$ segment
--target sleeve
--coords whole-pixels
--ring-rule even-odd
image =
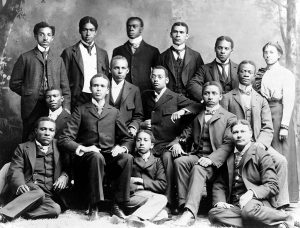
[[[283,86],[282,90],[283,96],[282,100],[283,106],[283,113],[281,123],[283,125],[289,126],[290,120],[291,119],[295,101],[295,77],[288,69],[285,77],[283,81]]]
[[[182,94],[178,94],[177,98],[177,102],[178,110],[182,109],[186,107],[195,103],[195,102],[187,98],[183,95]]]
[[[202,58],[200,53],[199,52],[197,59],[196,66],[198,70],[202,65],[204,65],[204,62]]]
[[[10,89],[16,93],[21,96],[22,94],[22,88],[24,73],[25,69],[25,65],[24,60],[22,54],[18,59],[13,68],[13,70],[11,76],[11,80],[10,78],[9,85]]]
[[[61,87],[63,98],[64,96],[63,107],[66,109],[71,110],[70,106],[71,100],[71,94],[69,84],[69,82],[66,69],[62,59],[60,57],[59,65],[60,63],[60,89]]]
[[[201,65],[203,66],[200,66],[198,70],[197,70],[195,74],[191,79],[188,84],[187,89],[188,94],[194,99],[199,102],[201,102],[202,98],[202,89],[204,84],[205,76],[205,71],[204,66],[206,65]]]
[[[133,146],[134,144],[133,139],[129,134],[127,130],[127,128],[125,124],[120,115],[120,112],[118,111],[115,124],[116,124],[116,143],[120,144],[120,146],[127,148],[128,152],[130,152],[133,150]]]

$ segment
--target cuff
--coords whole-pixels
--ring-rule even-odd
[[[252,191],[256,199],[257,198],[258,199],[256,192],[252,189],[248,189]]]
[[[76,155],[81,156],[85,153],[83,152],[81,152],[82,147],[83,146],[79,145],[76,150],[75,153]]]
[[[192,112],[191,111],[185,108],[181,109],[185,111],[185,114]]]
[[[127,147],[125,146],[120,146],[126,150],[125,153],[129,154],[127,153],[129,152]]]

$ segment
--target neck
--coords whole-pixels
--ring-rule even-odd
[[[124,80],[125,79],[121,80],[118,80],[120,81],[113,79],[116,85],[117,83],[117,85],[123,82]]]
[[[158,94],[162,93],[161,92],[164,88],[160,89],[155,89],[155,92]]]
[[[279,63],[278,61],[272,64],[267,64],[267,68],[270,69],[271,69],[276,66],[280,64]]]
[[[105,97],[104,99],[98,100],[95,99],[96,101],[99,105],[100,106],[104,106],[105,102]]]

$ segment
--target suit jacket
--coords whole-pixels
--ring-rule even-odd
[[[58,139],[61,134],[63,129],[65,128],[68,121],[71,117],[71,113],[70,115],[66,110],[63,109],[63,110],[60,115],[59,115],[55,121],[56,125],[56,131],[55,138]]]
[[[74,45],[67,48],[62,52],[61,56],[65,64],[66,69],[70,84],[71,96],[72,100],[71,102],[72,110],[77,104],[77,99],[80,95],[81,94],[84,83],[84,77],[83,62],[81,53],[79,45],[80,41]],[[107,52],[96,45],[95,44],[97,56],[97,73],[102,73],[106,75],[108,75],[109,69],[109,64]]]
[[[28,183],[33,182],[33,177],[36,159],[36,146],[35,141],[29,141],[18,145],[15,151],[11,161],[7,176],[9,185],[10,195],[15,196],[17,190],[20,185],[23,185]],[[60,154],[57,148],[57,142],[55,138],[52,143],[53,150],[54,154],[54,183],[64,170],[64,167],[62,166]]]
[[[242,178],[248,191],[250,189],[254,191],[257,199],[260,200],[268,200],[272,205],[276,207],[276,201],[273,196],[277,195],[279,191],[278,180],[277,175],[273,161],[270,155],[264,150],[252,144],[248,150],[244,155],[246,156],[242,165]],[[234,154],[232,153],[228,158],[227,162],[227,166],[223,166],[225,172],[220,172],[219,175],[213,185],[213,205],[219,202],[225,202],[230,203],[230,197],[231,197],[234,174]]]
[[[235,115],[225,110],[221,106],[211,118],[209,122],[209,132],[210,140],[212,148],[212,153],[208,157],[218,169],[223,163],[224,163],[229,155],[233,150],[232,136],[231,131],[231,125],[236,119]],[[198,152],[203,131],[204,116],[204,110],[202,110],[188,127],[184,129],[180,137],[177,137],[174,141],[170,143],[170,146],[174,144],[179,142],[179,138],[189,142],[192,138],[193,145],[193,149],[192,153],[197,154]]]
[[[140,91],[139,88],[130,83],[126,81],[125,80],[121,96],[120,115],[122,119],[125,123],[127,127],[132,126],[136,128],[137,130],[139,129],[139,125],[143,119],[143,109]]]
[[[194,76],[189,82],[188,86],[187,87],[187,91],[192,98],[200,102],[202,99],[202,90],[203,86],[206,82],[213,81],[217,81],[222,83],[220,84],[226,83],[221,81],[219,74],[217,64],[215,59],[213,62],[203,65],[198,69]],[[231,85],[232,89],[237,88],[238,88],[239,82],[237,74],[237,71],[238,65],[230,60],[230,70],[231,82],[230,87]],[[226,90],[222,84],[223,88],[223,92],[225,93],[230,91],[231,89],[230,90]]]
[[[145,115],[145,119],[151,119],[151,125],[152,131],[156,140],[155,145],[155,151],[160,154],[167,144],[180,134],[184,127],[184,119],[178,120],[173,123],[171,120],[171,115],[175,112],[193,103],[193,102],[181,94],[178,94],[168,89],[164,93],[160,98],[156,104],[154,98],[154,90],[149,90],[145,91],[142,95],[143,107]]]
[[[255,141],[263,143],[267,148],[270,146],[273,138],[273,125],[272,121],[271,112],[267,100],[255,91],[252,89],[251,96],[252,121],[253,134]],[[246,110],[244,110],[240,96],[239,89],[237,88],[224,95],[223,100],[222,98],[221,104],[224,108],[230,112],[235,114],[238,119],[246,119]]]
[[[9,84],[10,89],[16,93],[21,96],[21,115],[23,120],[28,118],[33,110],[36,104],[40,94],[40,92],[45,64],[41,53],[36,46],[35,48],[25,53],[21,54],[14,66]],[[61,88],[64,98],[63,107],[70,110],[70,105],[71,97],[68,78],[67,77],[66,70],[62,60],[60,57],[54,55],[50,48],[47,58],[47,75],[49,87]]]
[[[124,122],[122,121],[119,110],[113,107],[106,103],[103,108],[101,115],[98,114],[97,109],[91,101],[87,103],[75,108],[75,110],[72,114],[71,119],[67,122],[67,126],[63,131],[59,138],[59,145],[68,150],[75,153],[76,150],[79,145],[88,146],[94,145],[101,149],[102,152],[110,152],[113,147],[117,144],[127,147],[128,151],[131,151],[133,145],[133,141],[132,137],[128,134],[127,129]]]
[[[194,75],[201,65],[205,64],[204,63],[200,53],[197,52],[188,47],[186,47],[186,49],[184,59],[183,68],[181,76],[183,85],[186,87],[189,81]],[[170,89],[174,91],[174,89],[176,86],[176,77],[174,65],[173,60],[174,59],[173,55],[173,51],[169,47],[167,50],[160,55],[158,65],[162,65],[163,66],[168,70],[169,74],[169,82],[167,86]]]
[[[167,186],[167,182],[164,168],[161,159],[153,156],[152,152],[150,156],[147,161],[147,162],[144,161],[142,157],[138,154],[134,157],[133,164],[132,172],[131,176],[134,177],[139,177],[143,179],[144,183],[144,189],[147,190],[158,193],[163,194],[164,194]],[[131,192],[132,192],[136,191],[137,185],[135,184],[131,184]]]
[[[129,72],[126,77],[126,80],[135,85],[139,87],[140,91],[143,92],[144,90],[151,89],[152,87],[150,79],[151,71],[151,67],[155,67],[159,57],[159,50],[155,47],[148,44],[143,40],[140,45],[136,50],[134,54],[132,53],[131,48],[129,41],[113,50],[113,57],[117,55],[123,56],[127,59],[129,67]]]

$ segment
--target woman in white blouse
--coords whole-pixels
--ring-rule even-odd
[[[289,188],[289,192],[290,202],[298,202],[299,198],[299,191],[297,163],[297,157],[295,135],[295,128],[293,119],[293,115],[295,100],[295,77],[293,73],[284,67],[280,65],[279,60],[283,53],[281,46],[277,43],[269,42],[263,47],[263,57],[267,65],[267,66],[261,80],[260,91],[261,95],[265,97],[268,101],[271,111],[274,130],[274,134],[272,143],[272,147],[285,156],[288,162]]]

